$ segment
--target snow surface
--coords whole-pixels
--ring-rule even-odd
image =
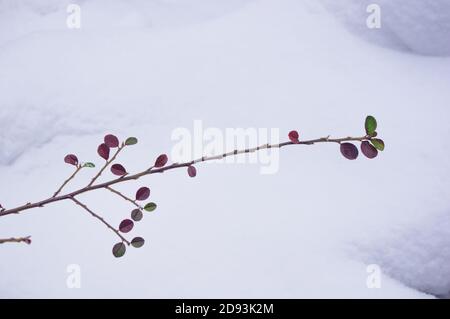
[[[0,252],[0,297],[298,297],[423,298],[450,294],[449,162],[448,119],[450,60],[444,57],[427,57],[422,54],[444,55],[438,35],[447,32],[445,22],[428,44],[397,31],[397,39],[378,42],[351,27],[360,12],[343,17],[342,11],[330,11],[329,2],[282,0],[189,1],[82,1],[82,30],[70,30],[65,27],[65,1],[22,1],[4,0],[0,2],[0,203],[7,208],[49,196],[72,170],[61,162],[65,154],[74,152],[83,160],[101,163],[94,151],[105,133],[139,137],[140,143],[119,158],[130,171],[145,168],[162,152],[171,152],[171,132],[178,127],[192,128],[194,119],[201,119],[208,127],[276,127],[284,134],[296,127],[304,138],[360,134],[366,114],[375,114],[388,149],[375,160],[347,161],[340,156],[336,144],[282,149],[280,171],[273,175],[260,175],[258,165],[207,164],[198,167],[198,176],[191,180],[182,169],[118,187],[132,195],[138,186],[148,185],[159,208],[137,225],[134,234],[147,238],[145,247],[128,251],[124,258],[113,259],[111,249],[116,236],[72,203],[60,203],[16,216],[2,217],[0,237],[32,235],[33,245],[2,245]],[[79,197],[116,225],[132,208],[109,193],[101,191]],[[445,18],[450,11],[445,3],[433,10],[417,1],[414,8],[404,12],[410,22],[421,11],[421,25],[428,25],[437,11]],[[379,264],[383,272],[381,289],[367,289],[367,264]],[[71,264],[81,265],[82,289],[67,289],[67,266]],[[86,169],[69,188],[83,186],[92,174]],[[398,48],[409,47],[409,52],[386,49],[372,43]],[[401,11],[405,2],[396,1],[391,7]],[[346,9],[356,10],[350,2]]]
[[[446,0],[422,1],[424,0],[379,0],[375,1],[371,0],[320,0],[332,13],[336,17],[346,25],[350,31],[374,43],[404,51],[426,55],[435,56],[450,56],[450,41],[448,40],[450,35],[450,2]],[[366,22],[368,15],[367,10],[368,6],[374,4],[378,5],[380,9],[381,25],[381,29],[371,29],[367,27]]]

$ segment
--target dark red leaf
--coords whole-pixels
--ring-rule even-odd
[[[115,175],[122,176],[126,174],[128,174],[127,173],[125,169],[122,165],[118,164],[115,164],[111,166],[111,172]]]
[[[119,226],[119,230],[124,233],[127,233],[133,229],[134,225],[133,221],[129,219],[126,219],[122,221]]]
[[[348,159],[351,160],[355,160],[358,156],[358,151],[357,147],[353,144],[349,143],[342,143],[340,146],[340,150],[343,156]]]
[[[297,131],[293,130],[294,131],[289,132],[288,136],[291,142],[297,144],[299,143],[299,135]]]
[[[187,170],[188,171],[188,175],[191,177],[195,177],[197,173],[196,168],[194,166],[190,165]]]
[[[109,134],[105,136],[104,139],[105,144],[110,148],[115,148],[119,146],[119,141],[117,137],[111,134]]]
[[[363,141],[361,144],[361,150],[364,155],[368,158],[371,159],[375,158],[378,154],[378,150],[372,145],[367,141]]]
[[[155,162],[154,166],[158,168],[162,167],[166,165],[168,161],[168,158],[166,154],[163,154],[159,156],[158,157]]]
[[[100,144],[97,151],[100,156],[101,157],[106,160],[108,160],[109,159],[110,149],[106,144],[102,143],[103,144]]]
[[[65,163],[67,163],[71,165],[75,165],[74,166],[78,165],[78,160],[77,156],[73,154],[68,154],[70,155],[66,155],[64,159]]]
[[[142,201],[148,199],[150,195],[150,189],[146,187],[141,187],[136,193],[136,200]]]
[[[31,244],[32,242],[33,241],[29,238],[25,238],[24,241],[26,244]]]

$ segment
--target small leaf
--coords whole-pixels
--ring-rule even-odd
[[[190,165],[187,170],[188,171],[188,175],[191,177],[195,177],[197,173],[196,168],[194,166]]]
[[[109,159],[110,149],[106,144],[102,143],[103,144],[100,144],[97,151],[100,157],[101,157],[106,160],[108,160]]]
[[[114,245],[112,251],[113,255],[117,258],[121,257],[125,254],[126,250],[126,247],[124,243],[118,243]]]
[[[105,144],[110,148],[115,148],[119,146],[119,142],[118,138],[115,135],[109,134],[105,136],[104,139]]]
[[[367,116],[365,122],[365,129],[367,134],[370,135],[374,133],[377,127],[377,123],[376,119],[372,116]]]
[[[357,147],[353,144],[349,143],[342,143],[340,146],[340,150],[343,156],[348,159],[351,160],[355,160],[358,156],[358,151]]]
[[[159,156],[158,157],[155,162],[154,166],[158,168],[162,167],[166,165],[168,161],[168,158],[166,154],[163,154]]]
[[[78,160],[77,156],[73,154],[68,154],[70,155],[66,155],[64,159],[64,162],[71,165],[77,166],[78,164]]]
[[[114,175],[123,176],[127,174],[127,173],[125,169],[122,165],[118,164],[115,164],[111,166],[111,171]]]
[[[29,245],[30,244],[32,243],[32,239],[31,241],[30,237],[28,237],[24,239],[24,242]]]
[[[384,151],[385,145],[383,140],[379,139],[372,139],[370,140],[372,144],[376,149],[380,151]]]
[[[146,204],[144,208],[146,211],[150,212],[154,211],[157,207],[157,205],[155,203],[151,202],[147,204]]]
[[[136,200],[141,201],[148,199],[148,198],[150,195],[150,189],[146,187],[141,187],[136,193],[136,197],[135,195]]]
[[[143,214],[141,210],[139,209],[134,209],[131,213],[131,217],[133,221],[139,221],[143,218]]]
[[[367,134],[371,137],[375,137],[379,134],[375,131],[373,133]]]
[[[119,230],[124,233],[127,233],[133,229],[134,225],[133,221],[129,219],[125,219],[120,223],[119,228]]]
[[[142,247],[144,245],[145,241],[142,237],[136,237],[132,239],[131,244],[133,247],[138,248]]]
[[[137,144],[138,142],[137,138],[133,137],[130,137],[126,139],[125,144],[126,145],[128,146]]]
[[[84,163],[83,166],[83,167],[90,168],[94,168],[95,166],[96,165],[90,162],[86,162],[88,163]]]
[[[299,143],[299,135],[297,131],[293,130],[294,131],[289,132],[288,136],[291,142],[297,144]]]
[[[378,150],[367,141],[363,141],[361,144],[361,150],[364,155],[368,158],[371,159],[375,158],[378,154]]]

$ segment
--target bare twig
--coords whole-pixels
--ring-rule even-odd
[[[130,242],[125,238],[121,235],[119,231],[104,220],[104,218],[95,213],[84,204],[82,203],[74,197],[69,198],[88,212],[94,217],[98,219],[110,229],[124,242],[128,245],[130,245]]]
[[[7,243],[12,243],[10,242],[18,243],[23,242],[29,244],[31,244],[31,236],[26,236],[28,237],[24,237],[14,238],[13,237],[6,239],[0,239],[0,244]]]
[[[76,175],[81,169],[82,167],[81,165],[77,165],[77,167],[73,174],[66,180],[54,194],[52,197],[53,198],[57,196],[62,190]]]
[[[204,157],[184,163],[176,163],[166,166],[158,168],[152,167],[142,172],[117,178],[103,183],[93,185],[96,179],[100,176],[103,171],[115,158],[120,151],[124,146],[124,144],[119,148],[114,156],[109,160],[98,174],[94,178],[89,185],[85,187],[70,193],[46,199],[33,203],[28,203],[24,205],[2,211],[0,211],[0,217],[12,214],[16,214],[33,208],[42,207],[51,203],[70,199],[73,200],[75,196],[88,192],[103,188],[107,188],[113,185],[120,183],[138,179],[144,176],[158,173],[162,173],[166,171],[189,166],[201,162],[221,159],[230,156],[234,156],[239,154],[256,152],[264,149],[277,148],[292,145],[313,145],[319,143],[339,143],[353,141],[360,141],[369,140],[372,138],[368,135],[360,137],[347,137],[335,139],[330,138],[329,136],[316,139],[300,141],[296,143],[290,141],[277,144],[266,144],[253,148],[232,151],[224,154],[214,156]]]
[[[109,186],[104,187],[113,193],[119,196],[125,200],[131,202],[133,205],[142,210],[143,208],[143,207],[139,205],[136,201],[124,195],[120,192],[114,189]]]

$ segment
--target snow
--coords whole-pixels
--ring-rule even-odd
[[[342,0],[338,1],[330,0],[320,0],[333,14],[339,20],[347,26],[349,30],[373,43],[403,51],[433,56],[450,56],[450,43],[448,39],[450,32],[450,3],[446,0],[436,0],[431,2],[427,2],[420,0],[378,0],[375,2],[371,0]],[[373,4],[379,5],[381,17],[381,28],[377,29],[373,29],[367,28],[366,21],[368,15],[367,8]],[[374,12],[370,8],[369,12]]]
[[[192,128],[194,120],[201,119],[205,126],[223,129],[230,127],[280,128],[282,136],[297,128],[303,138],[362,134],[365,115],[372,114],[378,118],[380,135],[388,147],[375,161],[361,158],[353,163],[342,158],[336,145],[293,147],[280,150],[280,172],[272,175],[260,175],[257,164],[199,164],[197,178],[189,178],[184,170],[170,172],[118,187],[131,195],[139,186],[148,185],[159,208],[136,226],[136,234],[148,240],[143,248],[130,250],[122,259],[114,259],[110,251],[117,238],[84,211],[70,203],[60,203],[15,216],[2,217],[0,237],[32,235],[33,245],[1,245],[0,297],[251,297],[424,298],[449,295],[448,264],[450,259],[448,221],[449,206],[448,117],[450,65],[441,36],[447,30],[445,23],[430,25],[434,11],[422,10],[418,1],[398,26],[387,18],[388,29],[398,28],[395,40],[384,35],[374,40],[351,26],[360,13],[344,15],[317,1],[272,0],[236,1],[83,1],[81,30],[70,30],[65,27],[65,1],[0,1],[0,175],[0,203],[8,208],[49,196],[72,170],[61,161],[66,153],[76,153],[81,160],[102,163],[94,151],[106,133],[139,137],[139,144],[120,156],[120,162],[133,172],[148,167],[160,153],[171,151],[173,130],[180,127]],[[83,195],[79,199],[117,225],[133,208],[106,191]],[[424,16],[419,25],[441,26],[425,44],[420,37],[411,38],[400,25],[416,18],[420,9]],[[381,289],[367,289],[368,264],[379,264],[383,272]],[[81,265],[82,289],[67,289],[67,266],[73,264]],[[93,173],[85,170],[68,189],[85,185]],[[445,4],[435,8],[443,17],[450,12]],[[350,1],[342,10],[356,10]],[[399,2],[391,7],[400,11],[404,6]]]

